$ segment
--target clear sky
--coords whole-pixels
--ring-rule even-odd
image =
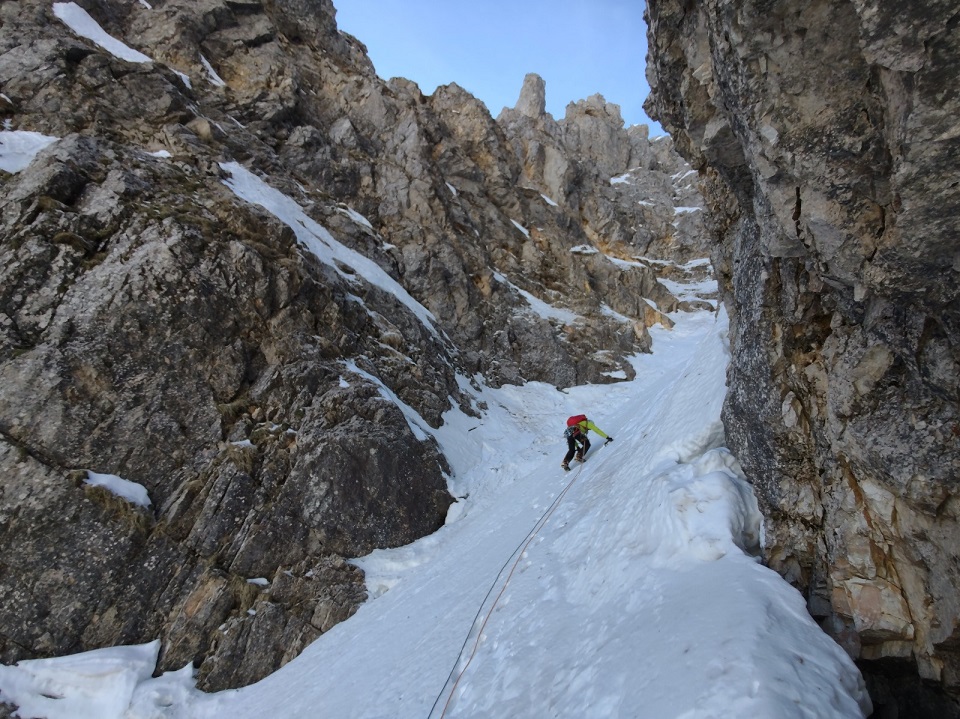
[[[649,124],[652,135],[663,134],[657,125],[647,118],[641,106],[649,91],[645,78],[646,28],[643,19],[644,2],[633,0],[334,0],[339,27],[365,44],[379,76],[387,79],[398,75],[415,81],[425,94],[432,94],[436,87],[454,81],[484,102],[495,118],[503,107],[514,107],[526,73],[535,72],[545,79],[547,110],[558,120],[564,116],[567,103],[598,93],[620,106],[626,124]]]

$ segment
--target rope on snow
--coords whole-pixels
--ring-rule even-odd
[[[486,625],[509,584],[516,569],[530,544],[550,518],[564,497],[580,476],[584,466],[582,462],[571,479],[536,523],[533,528],[504,563],[490,587],[476,614],[446,681],[435,701],[427,718],[433,717],[441,697],[447,692],[447,687],[453,679],[447,698],[438,719],[444,719],[449,708],[458,685],[475,657]],[[476,632],[476,638],[466,662],[454,680],[457,663],[462,659],[470,637],[473,633],[482,612],[483,608],[510,562],[515,555],[516,557],[499,592],[488,610]]]

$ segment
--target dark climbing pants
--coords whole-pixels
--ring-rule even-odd
[[[590,447],[590,442],[586,437],[581,435],[580,437],[572,438],[568,438],[568,451],[563,461],[567,464],[572,460],[575,454],[581,458],[586,454]]]

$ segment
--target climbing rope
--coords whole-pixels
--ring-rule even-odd
[[[516,569],[532,541],[550,518],[566,494],[577,480],[582,472],[582,462],[571,479],[539,519],[531,530],[504,563],[490,587],[476,614],[446,681],[435,701],[427,718],[433,717],[441,697],[447,692],[447,686],[453,682],[442,710],[438,719],[444,719],[459,683],[475,657],[485,628],[493,612],[506,590]],[[476,637],[466,663],[454,679],[457,664],[461,659],[486,603],[514,556],[516,556],[504,582],[476,632]]]

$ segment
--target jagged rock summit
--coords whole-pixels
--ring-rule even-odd
[[[378,79],[361,43],[338,30],[330,0],[21,1],[0,3],[0,92],[4,142],[44,138],[32,163],[0,173],[0,537],[0,660],[6,662],[162,638],[160,671],[195,663],[203,689],[241,686],[270,673],[355,609],[365,596],[362,574],[347,559],[421,537],[440,526],[452,501],[444,476],[450,471],[432,434],[448,411],[476,412],[469,384],[543,380],[562,386],[632,376],[628,355],[650,349],[649,325],[670,322],[662,313],[691,306],[658,281],[658,273],[702,255],[689,174],[665,140],[650,140],[596,97],[574,106],[560,124],[542,112],[544,83],[528,77],[519,105],[496,122],[481,103],[454,84],[425,97],[411,81]],[[131,503],[113,490],[137,484],[149,501]]]
[[[649,138],[649,130],[644,124],[625,128],[618,106],[598,95],[567,105],[565,117],[558,121],[545,111],[545,82],[535,74],[527,74],[516,108],[505,108],[497,118],[521,161],[524,183],[548,196],[569,211],[583,213],[587,238],[627,259],[634,257],[670,258],[682,261],[707,256],[706,233],[701,221],[702,199],[696,185],[696,174],[674,151],[670,137]]]
[[[811,611],[859,663],[868,680],[878,716],[960,717],[960,498],[960,310],[957,220],[960,215],[960,113],[955,86],[960,63],[960,14],[955,3],[812,2],[776,4],[727,0],[701,4],[653,0],[649,2],[648,76],[653,92],[646,109],[670,131],[680,151],[704,175],[707,204],[718,244],[713,256],[731,318],[732,363],[724,418],[727,440],[755,485],[766,518],[766,560],[805,593]]]

